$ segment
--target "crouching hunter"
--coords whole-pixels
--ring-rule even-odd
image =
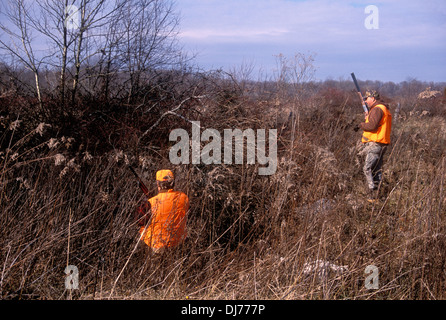
[[[186,228],[187,216],[189,208],[189,200],[186,194],[180,191],[174,191],[174,176],[171,170],[159,170],[156,174],[156,182],[158,190],[158,194],[150,199],[138,210],[139,214],[138,222],[140,227],[139,231],[141,238],[155,253],[163,251],[163,249],[176,247],[183,242],[187,234]]]

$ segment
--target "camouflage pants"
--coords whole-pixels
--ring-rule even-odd
[[[363,172],[365,176],[368,188],[371,190],[377,190],[382,179],[382,172],[383,156],[387,149],[388,146],[374,142],[369,142],[364,144],[363,144],[359,153],[360,155],[365,156],[365,159],[363,168]]]

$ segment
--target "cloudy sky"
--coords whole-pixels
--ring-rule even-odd
[[[384,0],[377,2],[358,0],[196,0],[176,0],[176,6],[181,16],[181,40],[186,50],[198,54],[196,62],[205,69],[213,69],[222,68],[226,70],[236,68],[244,63],[254,65],[257,70],[270,73],[276,66],[276,55],[281,54],[291,58],[295,53],[315,54],[316,80],[335,79],[350,79],[350,72],[355,72],[358,79],[400,82],[412,78],[424,81],[446,81],[446,0]],[[364,12],[369,5],[375,5],[375,11]]]

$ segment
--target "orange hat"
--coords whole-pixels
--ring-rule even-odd
[[[156,174],[156,180],[159,181],[170,181],[174,179],[174,175],[173,175],[172,171],[168,170],[158,170]]]

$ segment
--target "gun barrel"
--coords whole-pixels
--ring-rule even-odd
[[[351,73],[351,76],[358,92],[360,92],[360,89],[356,78],[354,73]]]
[[[140,178],[135,171],[132,166],[128,165],[129,168],[138,180],[140,189],[141,189],[143,193],[147,196],[149,196],[149,191],[148,189]]]
[[[367,112],[369,111],[367,106],[364,102],[359,85],[356,78],[354,73],[351,73],[351,76],[352,78],[358,93],[361,100],[362,105],[364,112],[368,113]]]

